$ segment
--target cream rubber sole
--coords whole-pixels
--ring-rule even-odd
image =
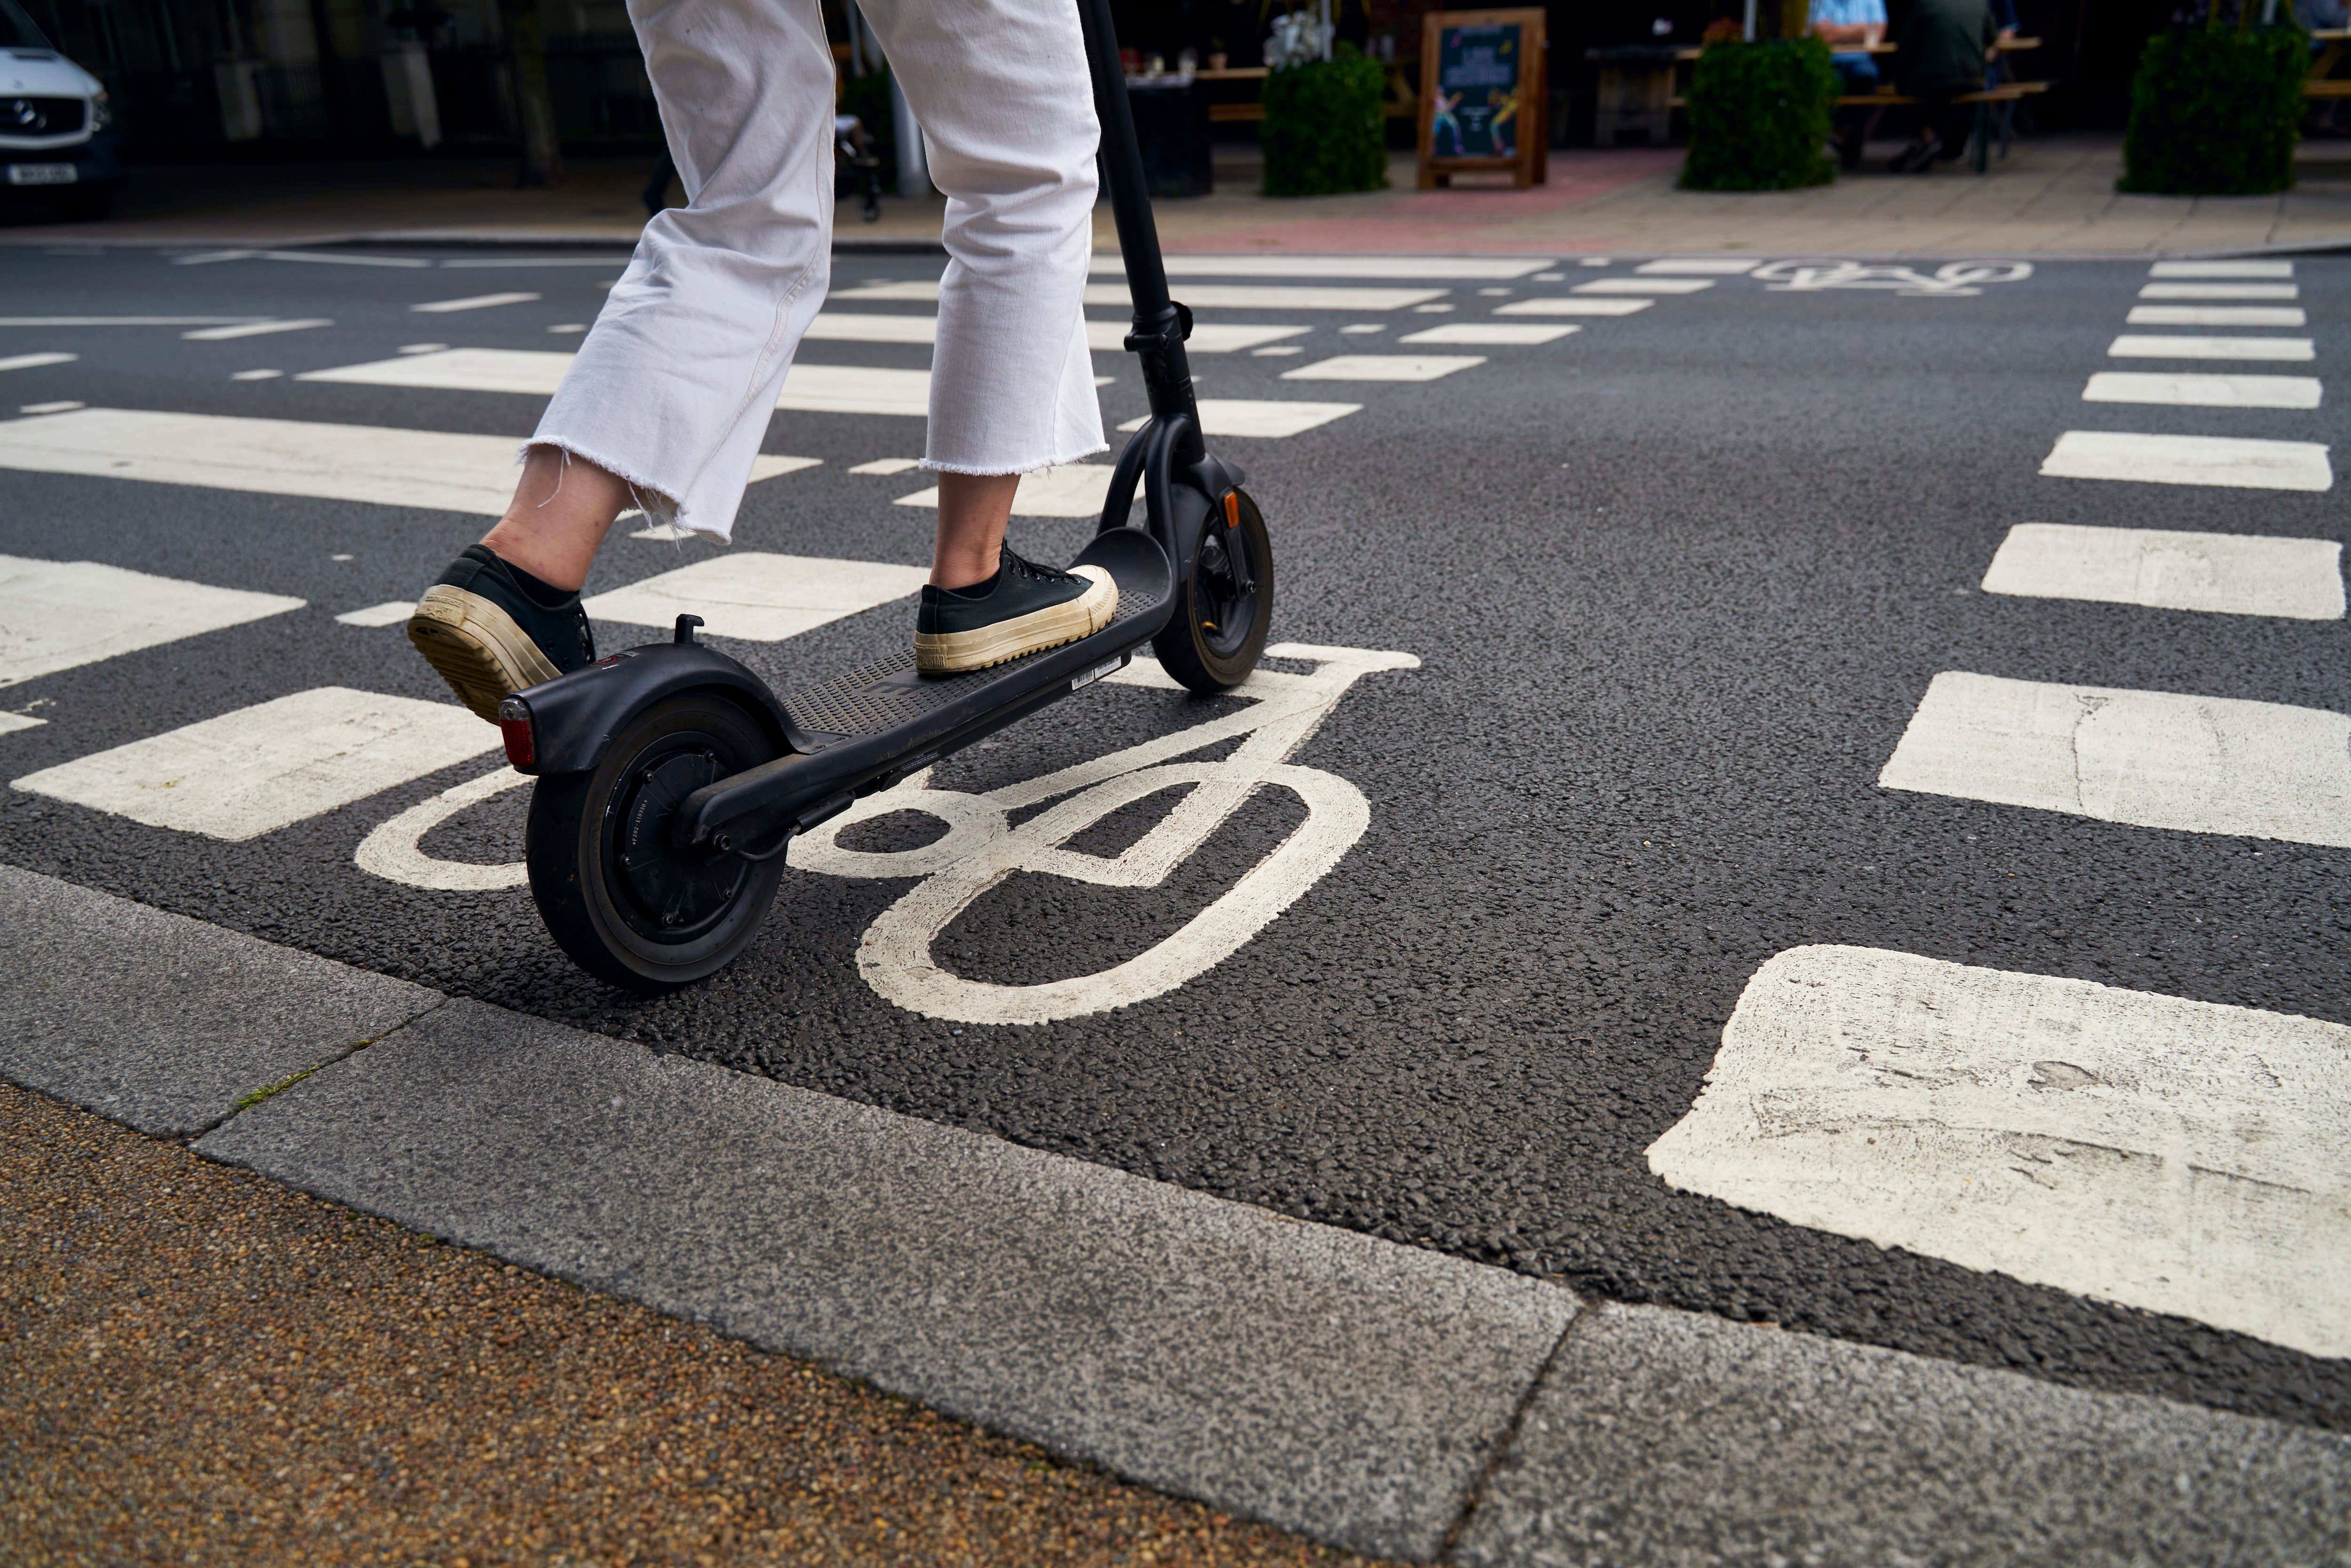
[[[917,670],[925,674],[953,674],[988,667],[1088,636],[1108,625],[1117,610],[1118,590],[1105,569],[1090,564],[1071,569],[1071,574],[1087,579],[1093,585],[1079,598],[975,631],[954,633],[917,633],[914,640]]]
[[[486,598],[455,587],[439,584],[427,590],[406,624],[411,642],[473,713],[496,724],[499,704],[507,695],[555,678],[560,672],[502,608]]]

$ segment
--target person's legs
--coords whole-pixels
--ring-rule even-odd
[[[939,532],[931,587],[925,589],[915,640],[919,667],[931,674],[979,666],[1100,630],[1115,612],[1116,588],[1099,567],[1061,573],[1031,565],[1000,544],[1020,473],[1068,463],[1106,449],[1082,310],[1091,252],[1098,128],[1076,9],[1065,0],[867,0],[862,7],[924,130],[931,177],[947,197],[943,236],[951,257],[941,284],[925,465],[940,473]]]
[[[1867,127],[1874,111],[1864,106],[1840,107],[1834,115],[1834,136],[1843,165],[1849,169],[1856,167],[1861,161]],[[1872,96],[1878,90],[1879,76],[1874,58],[1865,55],[1832,57],[1832,63],[1840,78],[1841,96]]]

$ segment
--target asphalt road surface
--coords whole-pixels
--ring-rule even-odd
[[[620,261],[434,251],[212,256],[60,250],[0,256],[1,420],[2,708],[1,859],[381,971],[852,1099],[1635,1300],[2338,1429],[2351,1425],[2343,1125],[2351,996],[2351,798],[2333,399],[2313,402],[2351,318],[2351,260],[2157,277],[2144,261],[1942,269],[1644,270],[1636,258],[1264,277],[1213,266],[1177,281],[1210,329],[1196,347],[1217,449],[1247,467],[1277,544],[1276,680],[1216,702],[1168,690],[1138,664],[804,844],[758,941],[716,979],[652,1001],[588,982],[550,945],[516,870],[528,792],[407,646],[395,615],[499,507],[511,457]],[[590,583],[601,647],[655,638],[678,608],[705,612],[715,643],[789,689],[904,643],[930,533],[919,410],[935,257],[841,256],[827,338],[806,344],[765,450],[802,459],[753,483],[732,550],[616,531]],[[1017,517],[1016,543],[1066,559],[1089,518]],[[1133,362],[1101,352],[1107,424],[1144,412]],[[1079,512],[1100,475],[1062,473],[1023,499]],[[1019,847],[993,881],[958,857],[989,842]]]

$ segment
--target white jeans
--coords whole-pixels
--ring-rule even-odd
[[[559,446],[625,479],[680,528],[726,541],[790,361],[828,292],[833,203],[835,70],[817,0],[630,0],[629,6],[688,204],[653,219],[542,419],[531,444]],[[946,195],[944,238],[951,258],[941,284],[925,467],[1001,476],[1071,462],[1105,448],[1081,308],[1089,265],[1098,127],[1073,0],[863,0],[863,8],[925,132],[931,178]]]

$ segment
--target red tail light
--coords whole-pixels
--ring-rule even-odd
[[[535,735],[528,707],[517,699],[510,697],[501,703],[498,720],[508,761],[517,768],[528,768],[535,762]]]

